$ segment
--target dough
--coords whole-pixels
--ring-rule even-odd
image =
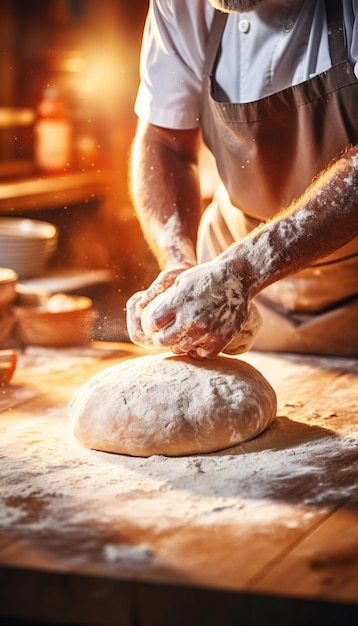
[[[237,354],[241,354],[250,350],[259,331],[263,323],[262,318],[255,304],[251,303],[250,304],[248,316],[240,331],[223,350],[224,353],[233,355]]]
[[[72,434],[84,446],[98,450],[135,456],[147,457],[153,455],[177,456],[212,452],[230,447],[254,437],[266,429],[276,417],[277,404],[275,392],[263,375],[252,366],[236,358],[222,355],[213,360],[197,361],[186,356],[176,356],[167,352],[130,359],[105,369],[93,377],[77,391],[70,401],[68,409]]]

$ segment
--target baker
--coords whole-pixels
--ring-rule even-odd
[[[136,210],[145,235],[162,269],[148,289],[135,293],[127,302],[127,323],[130,340],[142,346],[154,345],[197,358],[215,358],[243,328],[253,301],[264,321],[252,347],[263,350],[350,356],[358,355],[358,0],[151,0],[146,23],[141,54],[141,80],[135,108],[140,120],[133,145],[131,187]],[[198,164],[202,139],[215,158],[219,177],[212,203],[203,212]],[[148,305],[162,292],[168,292],[151,311],[144,333],[141,316]]]

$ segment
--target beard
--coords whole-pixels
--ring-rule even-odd
[[[209,0],[210,3],[214,8],[227,13],[236,12],[240,13],[257,9],[260,5],[264,4],[267,0]]]

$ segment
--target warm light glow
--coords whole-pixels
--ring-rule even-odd
[[[11,128],[15,126],[30,126],[34,121],[35,117],[35,113],[32,109],[24,108],[18,108],[0,107],[0,128]]]
[[[72,73],[76,73],[84,71],[85,67],[84,59],[80,56],[75,57],[75,56],[66,59],[64,66],[65,71],[71,72]]]
[[[87,51],[86,58],[83,69],[80,76],[78,76],[77,88],[80,96],[96,99],[103,101],[114,98],[117,92],[118,88],[120,73],[120,60],[118,57],[118,52],[108,49],[100,52],[95,48]]]

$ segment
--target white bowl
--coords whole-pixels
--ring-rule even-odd
[[[55,236],[57,229],[53,224],[44,221],[24,218],[18,218],[7,217],[3,218],[0,218],[0,237],[12,238],[17,239],[20,237],[28,240],[51,239]]]
[[[5,217],[0,219],[0,266],[11,268],[17,273],[20,278],[27,278],[39,275],[44,271],[51,257],[54,253],[57,247],[58,239],[58,230],[56,226],[47,222],[35,219]]]

